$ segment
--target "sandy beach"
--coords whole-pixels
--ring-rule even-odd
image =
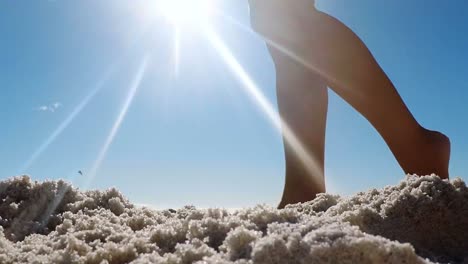
[[[191,206],[176,210],[157,211],[133,205],[117,190],[81,192],[63,181],[34,182],[27,176],[13,178],[0,182],[0,263],[238,263],[462,263],[468,259],[468,189],[461,179],[444,181],[435,176],[409,177],[397,185],[378,190],[370,190],[347,198],[326,194],[309,203],[293,205],[281,210],[262,205],[233,212],[223,209],[207,209],[199,210]]]

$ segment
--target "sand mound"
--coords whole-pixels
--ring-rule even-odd
[[[468,190],[463,180],[443,181],[434,176],[420,178],[410,177],[396,186],[361,193],[347,199],[329,195],[322,195],[312,202],[290,206],[282,211],[266,206],[260,206],[231,213],[222,209],[198,210],[192,206],[177,210],[155,211],[134,206],[115,189],[104,191],[80,192],[64,182],[33,182],[27,177],[19,177],[0,182],[0,263],[36,262],[41,263],[219,263],[420,263],[442,262],[462,263],[468,259]]]

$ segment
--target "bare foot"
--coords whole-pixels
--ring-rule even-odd
[[[418,151],[405,167],[405,163],[401,164],[406,173],[419,175],[420,176],[435,174],[444,179],[449,179],[449,166],[451,150],[451,143],[449,138],[440,132],[424,129],[423,133],[422,142],[418,143],[413,146]]]
[[[317,194],[320,193],[324,193],[325,191],[321,191],[317,190],[317,188],[313,186],[306,186],[302,185],[297,187],[287,186],[284,191],[282,199],[279,205],[278,204],[278,209],[282,209],[286,207],[287,205],[292,204],[302,203],[314,200],[315,199]]]
[[[283,209],[286,205],[307,202],[315,199],[317,194],[326,192],[324,170],[317,171],[315,175],[311,175],[306,171],[302,169],[298,169],[293,166],[288,166],[288,162],[286,165],[286,180],[284,189],[281,201],[279,205],[278,204],[278,209]]]

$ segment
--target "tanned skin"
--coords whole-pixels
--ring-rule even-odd
[[[265,38],[276,67],[277,75],[277,90],[280,115],[293,131],[316,163],[317,169],[312,172],[304,166],[303,161],[289,145],[285,143],[286,163],[286,176],[284,192],[279,207],[283,209],[286,205],[313,200],[317,194],[325,192],[324,156],[326,123],[328,103],[328,87],[340,96],[369,121],[383,138],[406,174],[426,175],[435,174],[444,179],[449,178],[449,165],[451,146],[449,138],[440,132],[432,131],[422,127],[414,117],[404,102],[391,81],[379,65],[367,47],[355,33],[338,20],[316,9],[313,0],[249,0],[250,4],[253,28]]]

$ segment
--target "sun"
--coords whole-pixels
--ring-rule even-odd
[[[214,15],[215,5],[214,0],[157,0],[157,12],[163,17],[170,23],[174,26],[178,27],[191,28],[197,27],[205,25],[210,22]]]

